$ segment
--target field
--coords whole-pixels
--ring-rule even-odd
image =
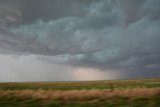
[[[119,80],[97,81],[92,81],[72,82],[35,82],[13,83],[0,83],[0,107],[159,107],[160,105],[160,78],[153,78],[149,79],[145,79],[127,80]]]

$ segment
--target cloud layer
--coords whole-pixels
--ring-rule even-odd
[[[28,55],[42,55],[41,60],[46,60],[50,62],[55,63],[66,65],[70,65],[80,67],[97,68],[95,69],[106,70],[116,69],[123,70],[129,70],[131,71],[135,69],[141,71],[149,70],[147,69],[158,71],[160,63],[160,52],[159,48],[160,44],[160,13],[160,1],[158,0],[107,0],[67,0],[69,1],[61,0],[54,0],[40,1],[40,5],[36,5],[37,1],[25,0],[17,0],[14,3],[10,1],[6,0],[2,0],[0,4],[0,50],[1,54]],[[26,6],[30,5],[30,7]]]

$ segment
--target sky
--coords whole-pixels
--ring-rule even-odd
[[[123,79],[156,77],[160,77],[160,0],[0,0],[0,82],[12,82],[35,81],[71,81],[94,80]]]

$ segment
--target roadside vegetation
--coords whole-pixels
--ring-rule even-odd
[[[158,107],[160,104],[160,78],[155,78],[151,79],[147,79],[127,80],[123,80],[101,81],[93,81],[73,82],[45,82],[23,83],[0,83],[0,107]]]

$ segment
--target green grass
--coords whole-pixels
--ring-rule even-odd
[[[5,102],[0,102],[0,106],[3,107],[159,107],[160,103],[160,98],[159,100],[157,96],[157,100],[156,98],[152,98],[145,100],[147,99],[143,98],[139,99],[140,98],[130,100],[126,99],[128,100],[122,98],[122,99],[120,98],[115,100],[103,101],[97,101],[93,102],[95,101],[86,102],[78,101],[80,102],[70,101],[42,101],[30,99],[22,99],[10,100],[2,99],[4,100],[1,100]]]
[[[149,92],[154,92],[154,89],[160,89],[160,78],[154,78],[150,79],[146,79],[128,80],[118,80],[100,81],[68,82],[39,82],[7,83],[0,83],[0,107],[159,107],[160,103],[160,91],[156,94],[150,95],[145,92],[143,92],[147,94],[142,96],[139,94],[135,95],[135,96],[131,95],[131,96],[124,93],[124,95],[123,96],[123,92],[126,92],[126,90],[138,89],[149,89],[153,90]],[[50,93],[54,95],[51,96],[54,97],[55,92],[63,92],[67,93],[69,92],[73,92],[74,90],[77,92],[86,90],[86,91],[90,92],[95,90],[99,92],[108,93],[113,93],[111,97],[100,95],[99,96],[95,95],[93,96],[89,94],[85,96],[74,96],[71,94],[63,95],[58,97],[52,98],[43,98],[42,94],[43,95],[46,95],[49,91],[48,97]],[[115,95],[114,93],[117,93],[118,90],[121,94],[117,94]],[[30,94],[36,94],[35,97]],[[65,96],[69,98],[66,100]],[[19,92],[24,90],[24,95],[23,92]]]
[[[0,90],[23,90],[27,89],[36,90],[40,89],[43,90],[84,90],[97,89],[101,90],[108,89],[114,90],[112,89],[120,89],[137,88],[153,88],[160,87],[160,78],[155,78],[157,79],[146,79],[128,80],[118,80],[100,81],[92,81],[74,82],[34,82],[14,83],[0,83]]]

